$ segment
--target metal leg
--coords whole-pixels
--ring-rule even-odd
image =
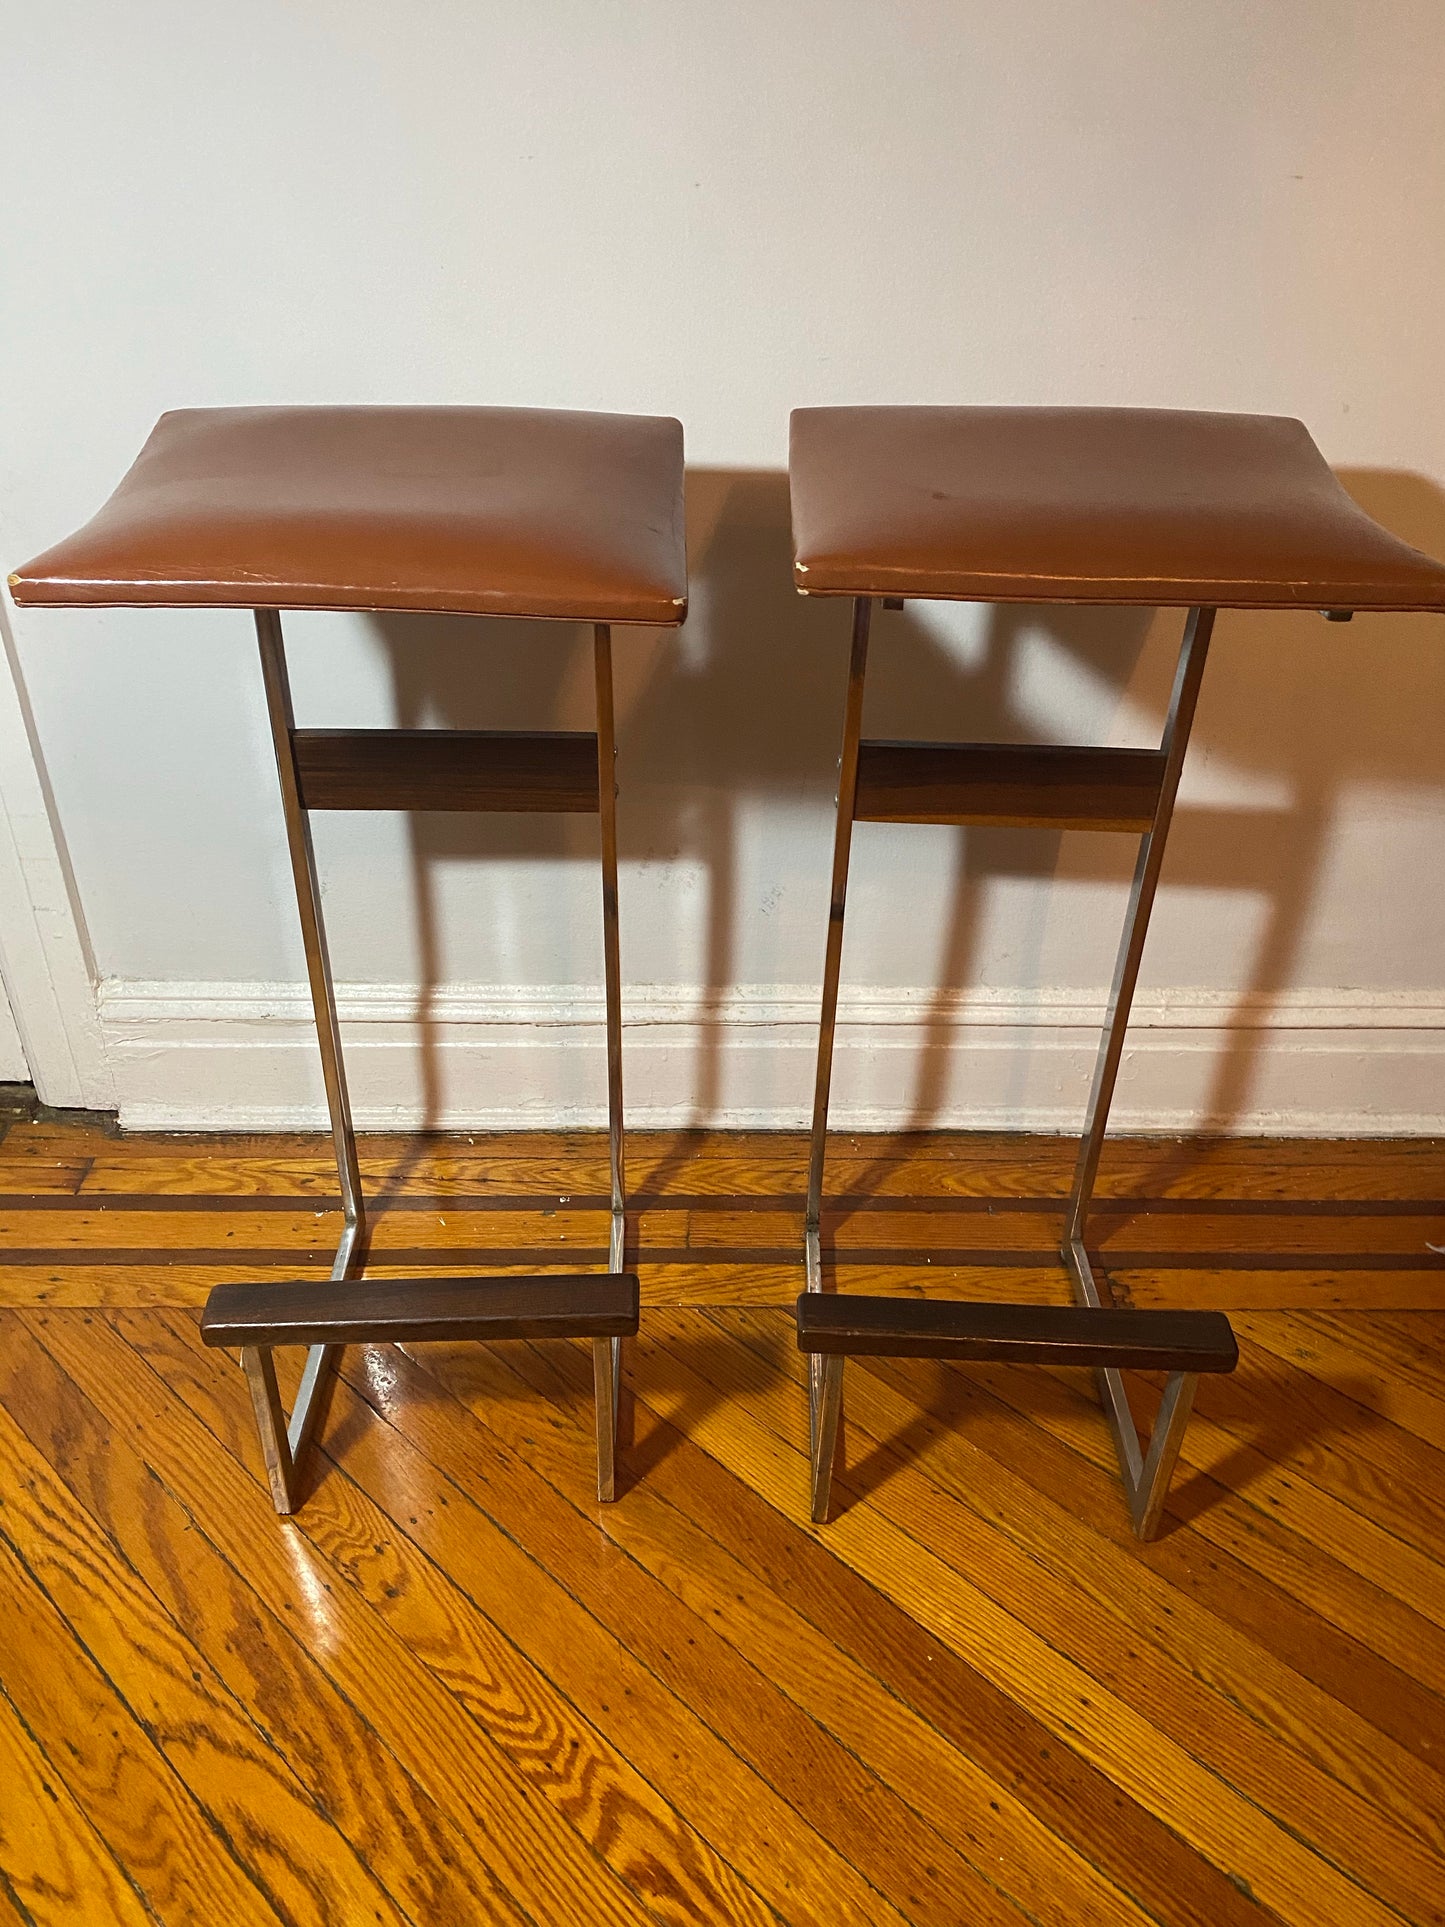
[[[611,1212],[609,1271],[620,1272],[624,1267],[625,1227],[625,1184],[622,1067],[622,1025],[617,864],[615,735],[610,627],[602,623],[595,626],[595,663],[599,805],[603,894],[603,921],[608,1073],[608,1112]]]
[[[1165,760],[1153,821],[1141,840],[1069,1204],[1065,1235],[1066,1246],[1082,1240],[1119,1068],[1132,1003],[1189,736],[1205,666],[1215,611],[1197,608],[1190,613],[1180,651],[1161,747]]]
[[[1180,1372],[1169,1377],[1141,1471],[1128,1494],[1136,1537],[1145,1542],[1155,1535],[1192,1406],[1199,1375]]]
[[[836,1452],[840,1417],[844,1357],[840,1354],[814,1354],[810,1355],[809,1401],[810,1405],[811,1517],[816,1524],[826,1522],[828,1516],[832,1473]]]
[[[1085,1227],[1119,1070],[1132,1003],[1214,622],[1213,609],[1191,610],[1181,645],[1161,747],[1165,762],[1153,820],[1141,840],[1070,1197],[1061,1253],[1079,1301],[1098,1308],[1103,1302],[1085,1246]],[[1138,1537],[1153,1536],[1193,1396],[1194,1377],[1183,1373],[1171,1380],[1146,1461],[1120,1372],[1109,1367],[1098,1372],[1099,1390],[1109,1421]]]
[[[598,623],[594,629],[599,804],[603,897],[603,926],[607,1040],[610,1195],[609,1271],[617,1274],[625,1269],[626,1208],[622,1063],[622,1026],[616,816],[616,751],[610,626]],[[622,1360],[622,1339],[594,1341],[594,1361],[599,1501],[615,1499],[618,1419]]]
[[[294,1468],[271,1348],[246,1347],[241,1350],[241,1362],[248,1381],[269,1483],[275,1509],[282,1516],[293,1513],[295,1499],[293,1473]]]
[[[309,818],[302,802],[292,740],[295,725],[279,613],[274,610],[256,610],[255,619],[290,853],[346,1224],[360,1226],[364,1216],[361,1186]]]
[[[806,1285],[809,1291],[822,1290],[820,1228],[823,1175],[847,884],[854,812],[866,666],[872,606],[869,598],[855,599],[851,657],[839,764],[829,923],[826,948],[805,1218]]]
[[[616,1447],[622,1340],[614,1338],[593,1340],[595,1426],[596,1430],[598,1501],[611,1502],[616,1496]]]
[[[333,1281],[348,1277],[361,1258],[365,1231],[364,1205],[309,818],[302,801],[292,739],[295,724],[279,612],[258,608],[255,621],[315,1019],[344,1214],[344,1228],[331,1271]],[[297,1475],[318,1422],[341,1349],[336,1345],[311,1347],[288,1429],[286,1458],[274,1457],[268,1441],[259,1384],[266,1384],[265,1410],[281,1412],[269,1352],[252,1353],[255,1364],[246,1362],[277,1510],[286,1514],[294,1509]]]

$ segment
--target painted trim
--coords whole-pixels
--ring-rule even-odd
[[[0,971],[34,1084],[42,1101],[57,1106],[109,1109],[117,1102],[96,1007],[97,976],[5,606],[0,604],[0,857]]]
[[[0,1080],[9,1083],[29,1083],[30,1075],[24,1049],[4,985],[0,981]]]
[[[1268,997],[1172,990],[1139,998],[1114,1120],[1120,1129],[1369,1135],[1423,1135],[1445,1130],[1445,992],[1303,991]],[[416,990],[400,985],[338,986],[354,1109],[362,1128],[566,1128],[604,1122],[603,1000],[599,988],[446,985],[430,994],[424,1026],[418,1019]],[[910,988],[854,992],[840,1000],[833,1122],[860,1130],[920,1126],[1073,1130],[1082,1114],[1104,999],[1091,991],[939,993]],[[113,1067],[123,1125],[139,1129],[317,1129],[325,1111],[307,993],[301,984],[110,982],[99,993],[100,1030]],[[633,1127],[718,1126],[797,1129],[806,1123],[818,1018],[816,987],[763,985],[725,994],[637,984],[623,990],[628,1118]],[[932,1093],[926,1114],[916,1108],[919,1089]]]

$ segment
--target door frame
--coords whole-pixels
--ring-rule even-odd
[[[0,972],[38,1096],[47,1106],[114,1109],[115,1096],[98,1017],[96,992],[98,977],[28,695],[8,599],[0,598],[0,861]]]

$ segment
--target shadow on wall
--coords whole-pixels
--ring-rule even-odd
[[[686,629],[642,639],[622,631],[616,659],[623,863],[688,858],[705,874],[708,902],[700,983],[720,993],[736,982],[739,959],[739,807],[755,798],[831,812],[849,639],[846,603],[800,598],[792,589],[787,477],[782,473],[701,470],[688,475],[691,607]],[[1347,626],[1263,613],[1220,618],[1191,748],[1246,776],[1275,781],[1291,800],[1278,811],[1179,805],[1165,868],[1166,886],[1248,892],[1266,905],[1265,925],[1240,1002],[1264,1003],[1290,982],[1339,795],[1358,782],[1445,789],[1445,659],[1436,618],[1359,615]],[[1038,730],[1016,707],[1020,654],[1041,632],[1099,684],[1144,706],[1162,729],[1179,624],[1152,626],[1150,610],[994,607],[981,653],[966,667],[907,611],[875,619],[865,735],[1032,741]],[[486,678],[476,676],[474,631],[466,618],[374,617],[391,665],[398,727],[592,728],[590,631],[497,619],[489,625]],[[1129,838],[977,830],[959,835],[937,999],[924,1019],[922,1066],[909,1126],[927,1129],[941,1114],[949,992],[973,982],[980,905],[990,878],[1129,878],[1135,846]],[[432,997],[442,975],[434,870],[443,861],[595,856],[596,830],[588,818],[412,816],[412,853],[422,986],[423,1086],[428,1126],[442,1113]],[[1445,494],[1420,476],[1357,470],[1340,477],[1367,513],[1427,553],[1445,554]],[[1224,1128],[1247,1106],[1259,1031],[1243,1028],[1220,1058],[1203,1113]],[[694,1076],[693,1116],[705,1121],[721,1101],[721,1036],[709,1029]],[[827,844],[819,859],[817,948],[821,971]],[[579,957],[578,978],[601,977],[599,943]]]

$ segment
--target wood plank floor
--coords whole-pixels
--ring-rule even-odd
[[[595,1504],[588,1354],[571,1344],[348,1350],[307,1502],[294,1522],[274,1518],[235,1361],[199,1347],[196,1311],[214,1282],[324,1274],[340,1228],[324,1139],[121,1138],[87,1121],[13,1123],[0,1142],[0,1922],[91,1923],[792,1923],[796,1927],[1299,1923],[1299,1927],[1445,1922],[1445,1149],[1439,1144],[1120,1141],[1109,1150],[1091,1239],[1119,1303],[1223,1307],[1242,1339],[1238,1375],[1203,1382],[1162,1537],[1143,1549],[1130,1536],[1103,1417],[1079,1374],[885,1360],[850,1363],[834,1522],[806,1525],[806,1395],[786,1308],[801,1284],[802,1139],[763,1135],[636,1137],[628,1145],[644,1332],[630,1350],[621,1500]],[[825,1237],[837,1286],[1046,1301],[1065,1295],[1053,1256],[1073,1147],[1055,1140],[939,1135],[834,1141]],[[378,1273],[589,1268],[606,1263],[606,1144],[592,1135],[362,1142]]]

